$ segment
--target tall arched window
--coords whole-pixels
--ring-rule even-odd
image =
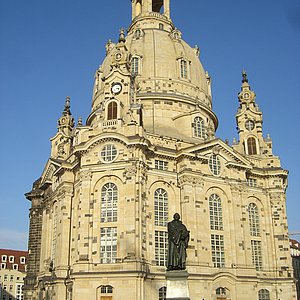
[[[194,120],[194,136],[196,137],[205,138],[205,127],[204,120],[200,117],[195,117]]]
[[[270,292],[266,289],[261,289],[260,291],[259,289],[258,295],[258,299],[261,300],[270,300]]]
[[[249,220],[250,230],[250,235],[253,236],[260,236],[260,230],[259,217],[259,213],[258,208],[255,203],[250,203],[248,207]]]
[[[160,226],[166,226],[168,221],[168,195],[165,189],[160,188],[156,190],[154,194],[154,205],[155,221],[155,225]]]
[[[54,267],[55,267],[56,250],[57,244],[57,233],[58,215],[58,208],[57,204],[55,204],[53,209],[52,220],[52,231],[53,229],[52,236],[52,241],[51,258],[52,262],[51,262]]]
[[[152,11],[154,12],[163,13],[163,0],[156,0],[152,2]]]
[[[116,222],[117,220],[118,199],[118,191],[117,186],[113,183],[107,183],[102,187],[101,196],[101,222]]]
[[[209,202],[210,218],[210,228],[213,230],[223,230],[223,223],[222,210],[222,206],[220,197],[216,194],[212,194],[209,198]]]
[[[166,287],[161,287],[159,290],[159,300],[166,300]]]
[[[133,75],[137,75],[139,74],[139,70],[140,66],[138,65],[140,65],[140,61],[139,57],[133,57],[131,60],[131,72]]]
[[[107,120],[112,120],[117,119],[118,110],[118,106],[116,102],[114,101],[113,101],[109,103],[107,109]]]
[[[180,74],[181,78],[187,79],[188,77],[188,64],[186,60],[182,59],[180,61]]]
[[[256,139],[252,137],[248,138],[247,142],[248,150],[248,154],[251,155],[255,155],[257,154]]]

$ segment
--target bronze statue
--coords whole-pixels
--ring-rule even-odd
[[[189,237],[189,232],[184,224],[180,220],[180,215],[176,212],[173,217],[173,221],[168,223],[168,252],[167,269],[168,271],[173,270],[186,270],[186,248],[188,247]]]

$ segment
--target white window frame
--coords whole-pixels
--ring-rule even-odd
[[[249,228],[250,226],[250,235],[253,236],[259,237],[260,235],[260,224],[259,211],[258,206],[254,203],[250,203],[248,206]]]
[[[133,57],[132,55],[131,62],[131,74],[135,76],[140,75],[141,73],[141,57],[140,57],[136,55],[134,55]]]
[[[155,230],[155,262],[157,266],[166,266],[167,259],[168,245],[168,232],[164,231]]]
[[[100,212],[101,217],[101,221],[102,223],[109,222],[117,222],[118,208],[118,188],[116,184],[111,182],[104,184],[101,190],[101,214]]]
[[[194,127],[194,136],[198,138],[205,138],[206,133],[205,130],[205,123],[202,117],[198,116],[197,115],[194,119],[193,125]]]
[[[14,263],[15,257],[13,256],[9,256],[9,263]]]
[[[155,190],[154,195],[154,205],[155,225],[157,226],[167,226],[168,218],[168,194],[166,190],[162,188],[159,188]]]
[[[168,162],[166,161],[159,160],[155,160],[155,169],[160,170],[168,170]]]
[[[269,290],[265,289],[260,289],[258,293],[258,299],[261,300],[270,300],[270,294]]]
[[[262,255],[262,250],[261,241],[255,240],[251,240],[252,259],[252,262],[254,266],[255,266],[258,271],[262,270],[263,266]]]
[[[216,176],[219,176],[221,172],[221,162],[219,156],[215,154],[214,154],[210,156],[209,161],[209,168],[211,173]]]
[[[116,263],[117,251],[117,227],[102,227],[100,230],[100,255],[101,263],[106,264],[111,264]]]
[[[117,157],[118,153],[117,148],[112,144],[106,144],[102,149],[100,153],[101,160],[105,163],[110,163],[114,161]]]
[[[185,79],[189,79],[189,63],[187,59],[183,58],[182,57],[179,61],[180,73],[180,78]]]
[[[211,241],[212,261],[215,268],[224,268],[225,266],[225,253],[224,236],[222,235],[215,234],[211,234]]]
[[[3,263],[4,262],[7,262],[7,255],[2,255],[1,259]]]
[[[210,228],[213,230],[223,230],[223,222],[222,205],[221,198],[216,194],[212,194],[209,198],[209,202],[210,222]]]

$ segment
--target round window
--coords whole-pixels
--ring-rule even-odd
[[[115,146],[110,144],[105,146],[104,146],[101,152],[101,157],[104,162],[110,162],[114,160],[116,158],[117,154],[117,150]]]
[[[255,125],[254,121],[250,120],[247,120],[245,123],[245,128],[250,131],[254,129]]]
[[[209,165],[210,171],[211,171],[213,175],[220,175],[221,169],[221,163],[219,157],[216,155],[212,155],[209,159]]]

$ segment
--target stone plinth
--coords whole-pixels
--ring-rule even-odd
[[[169,300],[190,300],[188,286],[188,282],[187,280],[189,275],[187,271],[183,270],[176,270],[172,271],[167,271],[166,274],[167,286],[167,290],[166,299]]]

